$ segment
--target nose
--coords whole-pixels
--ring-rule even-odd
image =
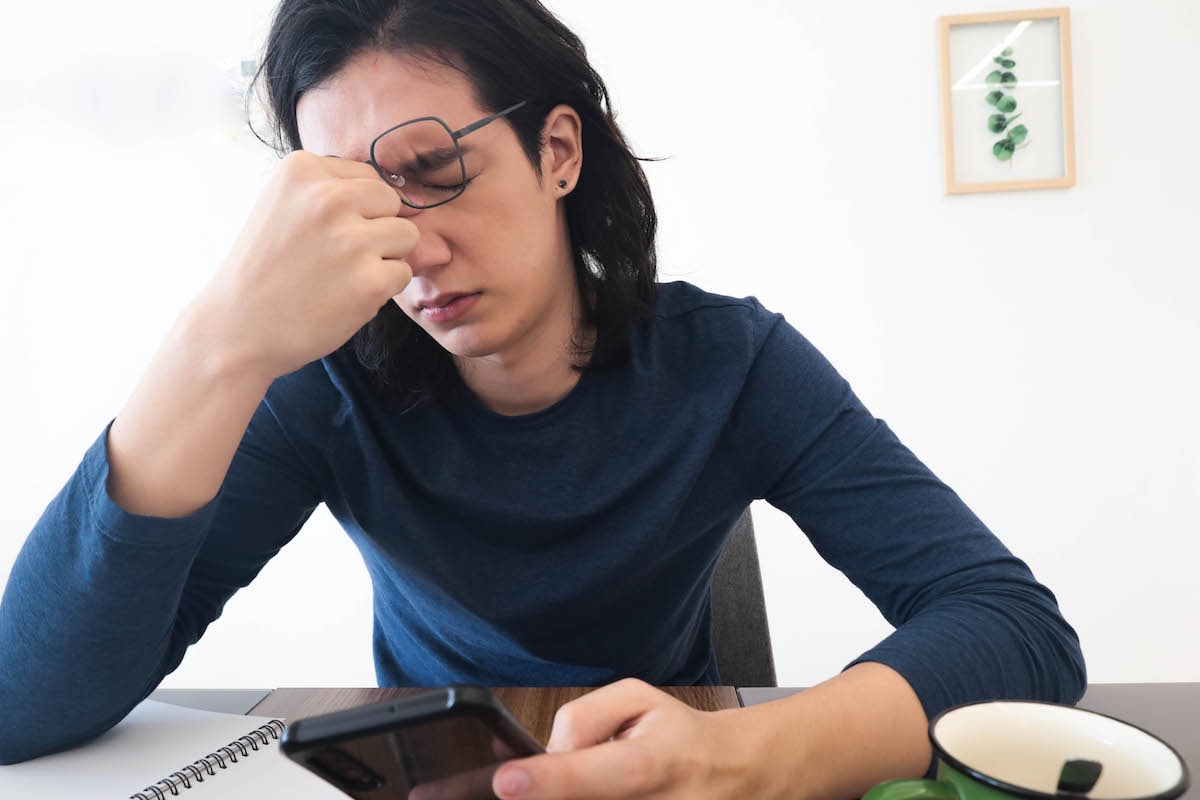
[[[432,223],[431,218],[421,210],[404,206],[404,210],[397,216],[408,218],[417,228],[419,233],[417,245],[404,259],[409,265],[414,277],[428,276],[450,261],[451,255],[449,244]]]

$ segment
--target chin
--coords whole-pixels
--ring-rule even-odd
[[[453,355],[460,358],[478,358],[492,355],[498,350],[498,342],[489,337],[480,336],[478,332],[464,329],[458,329],[439,336],[433,336],[439,345]]]

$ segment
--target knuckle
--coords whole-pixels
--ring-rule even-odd
[[[594,740],[590,738],[586,709],[582,707],[568,704],[559,709],[555,715],[550,742],[550,749],[557,751],[572,751],[595,744]]]
[[[281,159],[286,163],[307,163],[318,157],[311,152],[304,149],[297,149],[289,152]]]
[[[385,299],[393,297],[401,293],[410,281],[412,277],[411,268],[405,261],[383,261],[384,266],[380,271],[380,291]]]
[[[372,191],[376,192],[382,205],[390,211],[391,216],[399,218],[397,215],[401,212],[404,207],[403,203],[398,193],[392,188],[381,181],[375,180],[372,184]],[[372,169],[371,177],[378,178]]]
[[[624,691],[635,692],[641,692],[650,687],[647,683],[637,678],[629,677],[621,680],[615,685],[617,689]]]
[[[396,282],[394,277],[385,269],[377,269],[370,274],[366,282],[370,300],[377,304],[393,295]]]
[[[328,220],[338,215],[345,207],[346,197],[346,191],[337,181],[319,181],[312,184],[306,199],[311,209],[318,218]]]
[[[413,276],[411,267],[406,261],[401,261],[398,267],[395,282],[389,295],[392,296],[399,294],[404,290],[411,281]]]
[[[281,160],[278,168],[285,176],[293,176],[305,173],[310,169],[316,156],[309,152],[304,150],[294,150],[285,155]]]
[[[420,232],[415,223],[410,220],[397,217],[395,219],[395,234],[399,243],[404,247],[410,250],[416,247],[420,238]]]
[[[559,708],[554,717],[553,730],[556,742],[573,743],[574,735],[578,725],[578,714],[571,704],[567,704]]]

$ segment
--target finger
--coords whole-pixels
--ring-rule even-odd
[[[578,699],[563,705],[556,714],[547,748],[549,752],[570,751],[603,742],[616,735],[669,696],[638,680],[627,679],[597,689]]]
[[[408,800],[493,800],[492,780],[498,764],[487,766],[455,774],[448,777],[414,786],[408,796]]]
[[[398,217],[367,220],[366,224],[372,240],[377,243],[379,257],[387,259],[404,259],[416,248],[420,238],[420,232],[416,225],[407,219]]]
[[[662,787],[664,773],[661,765],[642,744],[629,740],[609,742],[568,753],[549,754],[508,762],[498,769],[493,779],[492,790],[502,800],[605,800],[644,796]]]
[[[388,298],[394,298],[402,293],[412,279],[411,266],[404,260],[382,259],[380,268],[386,271],[387,286],[385,290]]]
[[[372,169],[370,177],[349,179],[345,182],[352,186],[355,205],[365,219],[395,219],[404,207],[397,191],[380,179]]]
[[[336,177],[350,179],[363,179],[374,178],[382,183],[378,173],[373,166],[362,162],[331,155],[316,156],[320,160],[318,162],[327,173]]]

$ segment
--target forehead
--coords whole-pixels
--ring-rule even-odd
[[[441,118],[454,130],[467,125],[486,114],[478,108],[473,87],[462,72],[430,60],[369,50],[357,56],[335,75],[304,92],[297,104],[297,123],[303,149],[322,155],[336,155],[360,161],[366,161],[371,140],[386,129],[416,117],[433,116]]]

